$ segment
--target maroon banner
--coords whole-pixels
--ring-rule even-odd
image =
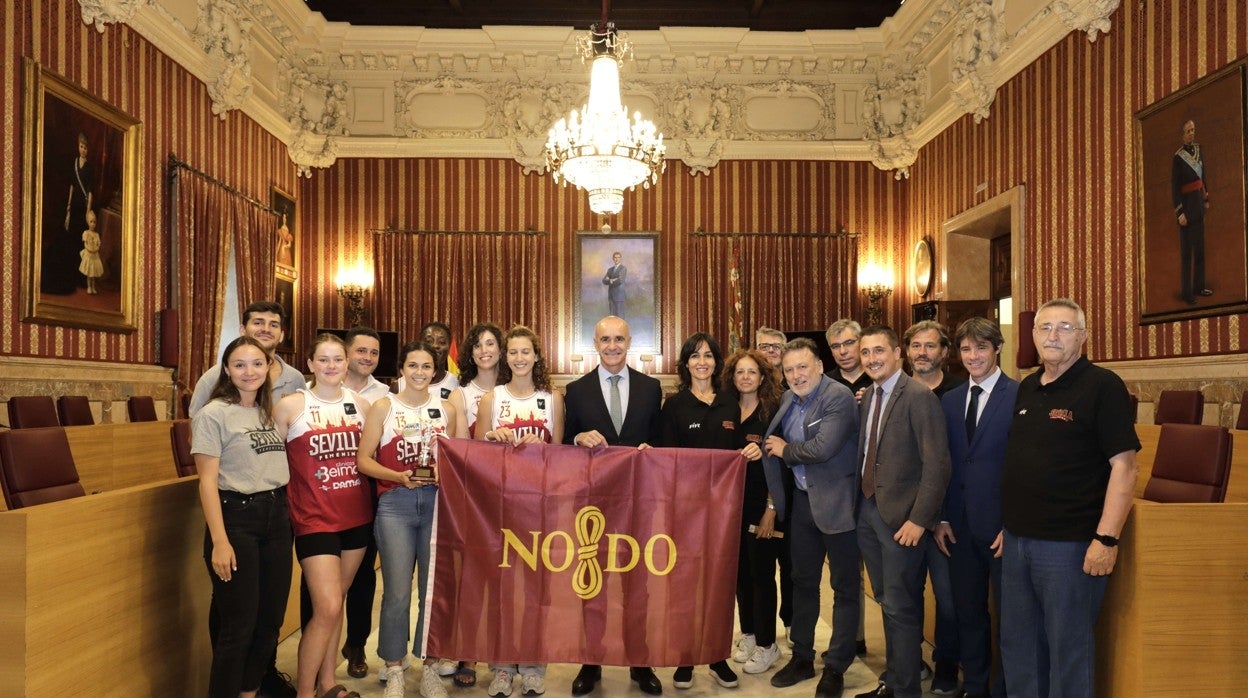
[[[518,447],[460,439],[439,439],[440,489],[433,544],[426,655],[500,663],[582,663],[627,666],[670,666],[706,664],[729,657],[732,637],[745,460],[737,451],[615,447],[592,450],[574,446],[528,445]]]

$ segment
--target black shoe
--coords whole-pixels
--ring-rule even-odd
[[[630,679],[638,684],[639,689],[644,693],[648,695],[662,695],[662,686],[660,681],[657,677],[652,668],[646,667],[635,667],[630,669]]]
[[[853,698],[893,698],[894,694],[893,690],[887,686],[884,682],[880,682],[877,688],[873,690],[858,694]]]
[[[844,681],[843,674],[835,671],[826,666],[816,688],[815,698],[841,698],[844,688]]]
[[[347,661],[347,672],[349,676],[356,679],[365,678],[368,674],[368,665],[365,658],[364,647],[347,644],[342,647],[341,654]]]
[[[682,666],[677,668],[673,675],[673,685],[678,689],[687,689],[692,686],[693,670],[693,666]]]
[[[726,661],[721,660],[710,665],[709,668],[715,680],[721,687],[730,688],[736,688],[739,684],[737,675],[728,665]]]
[[[930,692],[936,695],[953,695],[958,693],[958,666],[956,662],[936,661],[934,677],[931,683]]]
[[[868,652],[866,643],[865,639],[863,640],[858,640],[856,643],[856,655],[860,657],[866,656]]]
[[[263,676],[258,695],[264,698],[297,698],[298,693],[289,676],[278,671],[273,667]]]
[[[1198,291],[1197,292],[1198,295],[1207,297],[1213,295],[1213,290],[1206,288]]]
[[[773,675],[770,682],[773,687],[782,688],[792,686],[799,682],[813,678],[815,673],[812,661],[793,656],[787,664]]]
[[[601,679],[601,667],[597,665],[583,665],[571,685],[571,694],[574,696],[582,696],[592,692],[595,686]]]

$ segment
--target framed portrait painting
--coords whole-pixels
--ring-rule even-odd
[[[1139,218],[1139,303],[1141,323],[1145,324],[1248,311],[1248,234],[1246,230],[1245,147],[1248,118],[1246,108],[1246,62],[1241,60],[1143,109],[1136,115],[1137,177],[1137,214]]]
[[[21,298],[24,321],[124,332],[135,331],[135,280],[140,122],[40,66],[37,62],[26,58],[24,74],[23,226]]]
[[[296,335],[296,330],[294,310],[295,288],[296,278],[278,271],[275,275],[275,302],[283,308],[287,319],[284,337],[277,350],[285,358],[293,359],[295,348],[294,339]]]
[[[594,351],[594,327],[602,317],[616,315],[628,321],[632,337],[631,351],[637,353],[660,352],[659,299],[660,267],[656,233],[617,233],[581,232],[577,235],[575,251],[574,328],[574,347],[576,351]]]
[[[295,197],[274,185],[271,190],[271,201],[270,206],[278,215],[278,227],[275,233],[275,260],[279,273],[297,278],[295,258],[297,239],[297,207]]]

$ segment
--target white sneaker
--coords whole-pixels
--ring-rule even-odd
[[[750,659],[756,647],[756,642],[755,635],[751,634],[744,634],[737,643],[732,659],[738,663],[745,663]]]
[[[545,691],[543,675],[535,674],[524,674],[522,677],[521,689],[524,696],[534,696],[543,694]]]
[[[487,690],[487,695],[492,696],[502,696],[507,697],[512,695],[512,691],[513,675],[507,671],[498,671]]]
[[[387,675],[386,671],[389,667],[383,662],[378,668],[378,680],[384,686],[387,682]],[[411,655],[406,655],[401,662],[401,669],[405,671],[409,667],[412,658]]]
[[[436,661],[435,665],[437,675],[440,677],[448,677],[453,675],[457,669],[458,663],[456,660],[442,658]]]
[[[444,685],[439,671],[431,670],[434,668],[427,666],[423,672],[420,688],[420,694],[425,698],[446,698],[448,694]]]
[[[777,644],[775,643],[767,647],[756,647],[748,661],[744,665],[742,670],[747,674],[758,674],[767,672],[781,656],[780,650]]]
[[[383,694],[384,698],[404,698],[405,694],[405,680],[404,671],[402,666],[386,666],[383,672],[385,679],[385,689]]]

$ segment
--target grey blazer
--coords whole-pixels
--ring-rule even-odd
[[[881,417],[880,440],[876,453],[876,462],[865,466],[875,468],[875,499],[883,520],[891,527],[900,528],[908,519],[931,531],[940,521],[942,506],[951,472],[951,461],[948,447],[944,414],[939,400],[931,390],[902,373]],[[874,384],[867,390],[860,408],[861,425],[856,463],[862,463],[865,455],[868,420],[876,388]]]
[[[763,464],[769,490],[780,520],[788,520],[789,505],[783,488],[782,467],[805,464],[807,487],[814,523],[826,534],[844,533],[855,528],[858,481],[855,454],[859,421],[855,408],[855,400],[849,389],[823,375],[819,384],[808,398],[811,402],[805,414],[804,441],[788,441],[780,460],[764,453]],[[777,433],[783,438],[783,419],[796,398],[790,389],[784,393],[778,410],[767,429],[765,437]]]

